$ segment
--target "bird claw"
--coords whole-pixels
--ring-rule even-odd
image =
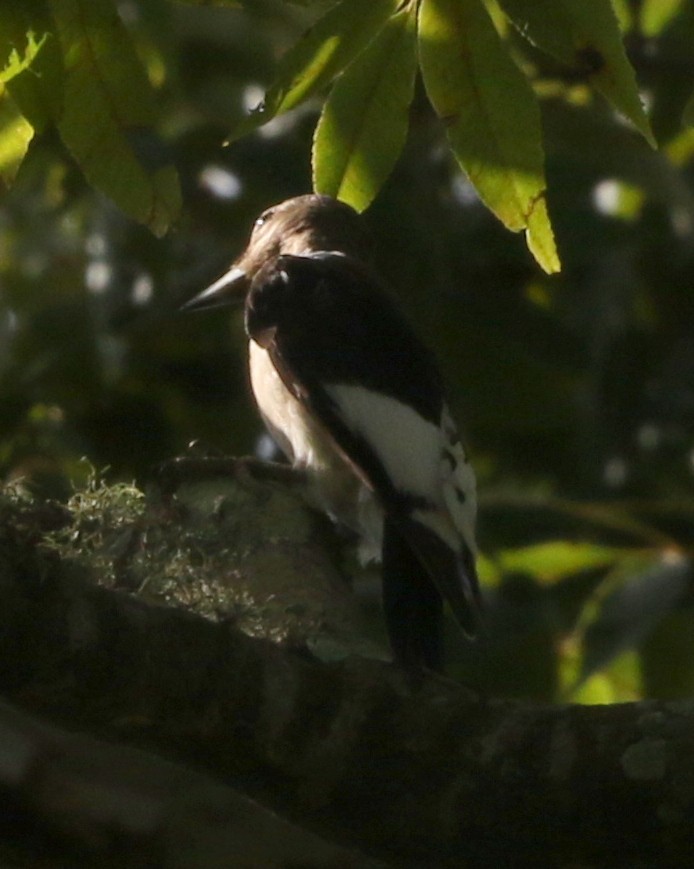
[[[221,477],[236,479],[242,486],[254,482],[273,482],[289,486],[299,486],[305,483],[306,473],[284,464],[262,461],[251,456],[235,457],[216,455],[182,455],[166,461],[153,468],[155,482],[164,501],[170,501],[181,486]]]

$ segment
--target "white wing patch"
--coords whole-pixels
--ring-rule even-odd
[[[415,510],[413,516],[432,530],[454,550],[460,550],[461,540],[475,554],[476,487],[474,473],[466,457],[454,423],[447,408],[443,409],[440,427],[428,422],[412,408],[393,398],[355,385],[328,384],[324,387],[347,426],[366,441],[381,463],[397,490],[426,499],[432,506]],[[250,364],[252,387],[262,415],[273,436],[293,464],[311,471],[318,489],[318,499],[329,513],[362,534],[362,560],[369,561],[381,548],[382,512],[379,504],[353,474],[311,415],[284,386],[265,350],[250,341]]]
[[[475,530],[477,506],[476,479],[463,447],[455,424],[447,408],[444,404],[441,420],[441,428],[444,438],[444,445],[441,466],[441,482],[444,501],[454,524],[461,534],[471,552],[476,555]]]
[[[433,503],[441,502],[439,465],[441,454],[442,436],[439,428],[421,417],[414,409],[389,396],[354,385],[328,384],[324,388],[339,410],[340,415],[351,431],[363,438],[378,458],[396,489],[425,498]]]
[[[415,410],[391,397],[356,386],[330,384],[324,388],[336,404],[345,423],[366,441],[379,459],[396,488],[403,492],[423,497],[433,505],[431,509],[419,509],[414,512],[415,517],[434,531],[455,550],[460,550],[460,538],[475,555],[476,483],[474,473],[467,459],[455,425],[447,408],[443,409],[440,427],[424,419]]]

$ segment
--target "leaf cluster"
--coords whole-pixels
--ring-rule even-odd
[[[405,143],[418,68],[431,104],[444,125],[453,154],[486,205],[511,231],[525,230],[529,248],[545,272],[558,271],[559,260],[548,215],[540,114],[534,86],[535,70],[510,50],[509,27],[562,65],[566,73],[593,85],[651,144],[655,143],[621,39],[618,22],[609,0],[542,2],[504,0],[488,9],[481,0],[343,0],[323,14],[283,57],[262,102],[234,129],[233,138],[241,137],[332,87],[316,129],[313,152],[314,189],[341,198],[361,211],[371,203],[392,171]],[[5,183],[11,182],[35,132],[52,123],[90,183],[110,196],[128,214],[162,235],[179,217],[181,202],[177,176],[165,147],[154,132],[156,96],[132,39],[111,0],[34,0],[5,5],[0,22],[3,133],[0,137],[0,170]]]
[[[243,327],[215,315],[187,319],[176,314],[177,305],[217,277],[243,245],[252,219],[267,205],[315,186],[365,209],[377,269],[393,287],[421,337],[438,352],[453,408],[469,444],[482,492],[479,534],[488,607],[488,635],[478,647],[464,650],[452,633],[456,673],[492,692],[600,700],[692,693],[694,645],[691,590],[692,434],[694,427],[693,297],[694,135],[681,124],[692,116],[692,4],[654,0],[625,3],[581,2],[387,2],[178,4],[155,0],[116,5],[106,0],[31,0],[1,4],[0,169],[5,188],[0,208],[0,467],[5,478],[22,478],[66,499],[86,474],[81,456],[141,485],[152,465],[184,450],[191,438],[236,455],[255,449],[261,428],[245,386]],[[563,274],[550,278],[537,269],[519,236],[510,236],[489,211],[529,237],[546,268],[553,258],[545,205],[562,255]],[[660,151],[651,149],[639,100],[644,99]],[[160,234],[175,221],[177,230],[157,239],[131,217]],[[179,185],[187,207],[178,218]],[[638,72],[639,95],[626,57]]]
[[[163,145],[155,133],[156,97],[130,35],[111,0],[30,0],[5,4],[0,12],[0,101],[3,123],[0,138],[0,176],[6,185],[12,182],[36,131],[44,131],[51,124],[91,185],[109,195],[127,215],[148,225],[155,234],[163,235],[180,214],[181,198],[177,174]]]

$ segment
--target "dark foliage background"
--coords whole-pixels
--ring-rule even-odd
[[[526,55],[536,66],[548,156],[549,205],[564,268],[558,277],[540,273],[521,237],[510,235],[484,208],[442,144],[442,130],[421,94],[414,102],[408,145],[385,189],[365,216],[374,237],[374,259],[421,335],[438,352],[456,416],[466,432],[480,482],[482,572],[489,602],[487,638],[474,650],[452,647],[458,674],[491,692],[594,701],[687,695],[694,687],[694,613],[691,586],[694,504],[694,129],[681,126],[694,81],[694,10],[686,1],[648,33],[637,2],[622,7],[631,24],[626,39],[662,150],[655,152],[578,81],[570,81],[543,57]],[[22,477],[39,493],[65,499],[93,467],[108,467],[107,478],[146,481],[154,464],[183,452],[194,438],[207,448],[240,455],[257,449],[262,430],[246,386],[241,316],[178,314],[178,305],[217,276],[243,246],[253,218],[267,205],[310,189],[310,149],[319,103],[303,107],[224,149],[221,143],[271,79],[277,57],[301,31],[312,13],[303,8],[260,1],[252,10],[169,4],[159,1],[119,3],[159,92],[162,132],[181,176],[186,211],[179,227],[158,240],[89,188],[50,128],[39,137],[0,206],[0,471],[6,480]],[[144,138],[142,149],[161,147]]]

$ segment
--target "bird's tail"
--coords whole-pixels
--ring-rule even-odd
[[[455,549],[437,533],[422,522],[413,517],[400,517],[398,523],[402,534],[416,558],[420,561],[443,598],[450,606],[456,619],[467,636],[471,638],[477,634],[481,621],[481,601],[479,585],[474,556],[462,540]]]
[[[383,603],[388,633],[396,660],[407,666],[425,666],[440,672],[443,668],[443,599],[449,604],[458,623],[468,637],[475,637],[481,621],[480,593],[473,557],[467,548],[456,552],[436,533],[413,518],[387,516],[384,525],[383,566]]]
[[[383,610],[390,643],[395,661],[402,666],[413,669],[425,667],[438,672],[443,672],[443,611],[442,598],[419,559],[415,557],[399,525],[393,517],[387,515],[384,520],[383,537],[382,576]]]

